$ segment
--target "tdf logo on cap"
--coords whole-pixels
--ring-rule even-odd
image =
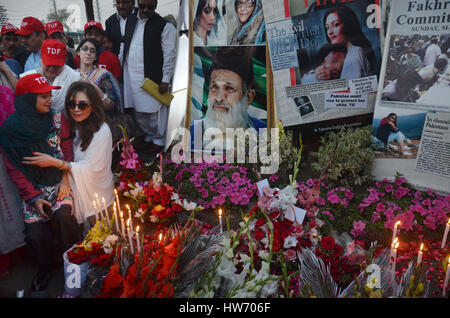
[[[50,27],[52,29],[57,27],[59,25],[56,23],[52,23],[47,25],[49,29]]]
[[[39,82],[38,83],[38,84],[42,84],[46,83],[46,79],[42,76],[41,77],[35,78],[35,81]]]
[[[51,55],[59,55],[61,51],[61,49],[51,48],[53,47],[48,47],[47,50],[48,54]]]

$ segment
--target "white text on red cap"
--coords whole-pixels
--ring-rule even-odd
[[[47,81],[46,80],[42,75],[41,77],[35,78],[35,82],[36,80],[39,84],[43,84]]]
[[[51,28],[56,28],[58,25],[58,23],[52,23],[47,25],[49,29],[50,28],[53,29]]]
[[[51,55],[59,55],[61,51],[61,49],[51,48],[53,47],[47,47],[48,54]]]

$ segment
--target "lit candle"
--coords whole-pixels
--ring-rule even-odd
[[[137,247],[137,251],[140,252],[140,245],[139,230],[139,224],[136,228],[136,237]]]
[[[114,217],[116,229],[116,230],[118,234],[120,230],[119,229],[117,214],[116,206],[116,202],[114,202],[113,208],[114,214],[113,218]]]
[[[443,288],[443,292],[442,296],[445,297],[447,297],[447,289],[450,277],[450,259],[447,266],[447,267],[445,279]]]
[[[399,245],[399,242],[398,242],[394,245],[394,249],[393,251],[391,261],[392,259],[391,268],[391,282],[394,282],[395,278],[396,261],[397,253],[397,249]]]
[[[441,249],[443,249],[447,241],[447,237],[450,227],[450,219],[449,219],[446,226],[443,238],[441,245]]]
[[[98,221],[99,217],[98,216],[96,205],[94,200],[93,202],[93,206],[94,208],[96,221]]]
[[[100,211],[99,210],[100,216],[102,219],[103,217],[103,216],[100,203],[97,193],[95,193],[96,198],[98,207]]]
[[[103,204],[105,213],[107,218],[108,223],[110,222],[109,215],[107,210],[106,203],[104,197],[102,197]]]
[[[127,224],[128,238],[131,250],[131,253],[134,254],[134,248],[132,238],[132,229],[130,227],[130,219],[127,220]]]
[[[128,205],[127,203],[126,206],[128,210],[129,215],[130,223],[131,228],[133,228],[132,217],[132,213],[129,206]]]
[[[219,215],[219,221],[220,229],[220,233],[223,233],[222,224],[222,209],[219,209],[218,213]]]
[[[401,221],[397,221],[394,226],[393,234],[392,238],[392,242],[393,242],[397,235],[397,231],[398,227],[401,223]]]
[[[159,241],[161,244],[162,238],[162,233],[160,233],[159,236]]]
[[[417,266],[419,266],[421,264],[423,256],[423,242],[420,247],[420,249],[418,255],[417,262]]]
[[[123,212],[121,210],[120,214],[121,222],[121,230],[123,238],[125,239],[125,229],[123,216]]]
[[[391,261],[391,259],[393,255],[393,251],[395,246],[398,241],[398,237],[396,237],[393,241],[390,248],[389,261],[390,263]]]

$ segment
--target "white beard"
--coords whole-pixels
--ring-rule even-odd
[[[220,103],[214,102],[208,103],[208,107],[207,111],[203,120],[204,130],[205,131],[210,128],[219,128],[224,135],[226,132],[226,128],[242,128],[246,129],[253,126],[247,112],[248,101],[247,96],[244,95],[242,99],[231,106],[227,104],[220,104],[223,106],[227,108],[227,112],[220,111],[213,109],[214,104],[218,104]]]

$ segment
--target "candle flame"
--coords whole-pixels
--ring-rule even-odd
[[[129,206],[130,205],[126,204],[126,208],[129,210],[130,210]]]
[[[396,250],[398,248],[399,244],[399,242],[397,242],[394,247]]]
[[[115,188],[114,191],[115,195],[117,195],[117,190]]]
[[[139,232],[139,227],[140,229],[139,224],[136,228],[136,232]]]
[[[395,237],[394,242],[393,240],[393,245],[395,245],[398,241],[398,237]]]
[[[103,203],[105,203],[105,200],[103,196],[102,199]]]
[[[420,250],[421,252],[423,249],[423,243],[421,243]]]
[[[113,208],[114,213],[116,213],[116,205],[114,205]]]
[[[450,225],[450,219],[449,217],[447,224],[448,225]]]
[[[128,218],[127,223],[127,227],[129,227],[130,222],[130,218]]]
[[[218,213],[220,217],[222,214],[222,209],[219,209]]]
[[[163,240],[162,239],[162,233],[160,233],[159,236],[159,241]]]
[[[123,211],[120,211],[120,217],[123,218]]]
[[[401,221],[397,221],[395,224],[395,227],[398,227],[401,223]]]
[[[98,197],[97,193],[96,192],[95,195],[97,199]]]

